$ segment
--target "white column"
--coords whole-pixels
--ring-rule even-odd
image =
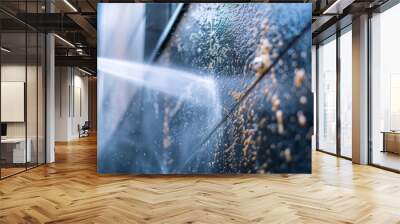
[[[47,104],[46,113],[47,117],[46,118],[46,141],[47,145],[46,152],[46,162],[51,163],[55,161],[54,137],[55,131],[55,68],[55,57],[54,50],[55,46],[54,41],[54,34],[47,34],[46,39],[47,50],[46,55],[47,65],[46,76],[47,74],[46,81],[47,88],[46,95]]]
[[[55,45],[54,34],[50,33],[46,35],[46,163],[50,163],[55,162],[55,146],[54,142],[55,130]],[[46,1],[46,12],[54,12],[54,6],[51,1]]]
[[[362,15],[354,19],[353,18],[352,29],[352,53],[353,51],[352,60],[352,70],[353,75],[352,82],[352,92],[353,96],[352,105],[352,159],[354,163],[361,164],[368,164],[368,38],[368,15]]]

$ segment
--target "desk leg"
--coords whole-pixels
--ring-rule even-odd
[[[386,135],[387,134],[383,133],[383,150],[380,152],[386,152]]]

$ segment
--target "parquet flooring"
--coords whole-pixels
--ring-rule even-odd
[[[66,144],[56,144],[56,163],[40,167],[0,181],[0,223],[375,223],[400,223],[400,175],[368,166],[352,165],[351,162],[318,152],[313,152],[313,175],[245,175],[223,176],[131,176],[97,175],[96,170],[96,137],[90,137]]]
[[[11,167],[13,168],[1,168],[1,173],[2,177],[6,177],[20,172],[25,171],[25,167],[21,168],[17,168]]]

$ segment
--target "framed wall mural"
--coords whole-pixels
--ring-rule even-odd
[[[146,3],[112,4],[99,4],[98,17],[98,96],[98,173],[163,174],[229,174],[252,173],[311,173],[311,139],[313,128],[313,96],[311,90],[311,4],[295,3],[212,3],[166,4]]]

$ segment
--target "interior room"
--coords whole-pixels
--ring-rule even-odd
[[[396,97],[400,92],[400,67],[397,54],[400,50],[400,32],[397,24],[400,19],[400,3],[396,0],[365,0],[272,1],[255,3],[193,2],[136,3],[128,0],[1,0],[0,5],[0,115],[1,134],[0,155],[0,223],[366,223],[400,223],[400,102]]]

